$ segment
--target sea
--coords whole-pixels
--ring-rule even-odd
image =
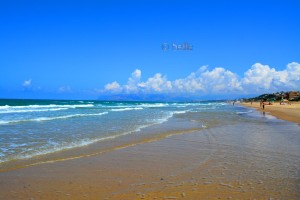
[[[143,102],[109,101],[75,100],[18,100],[2,99],[0,102],[0,165],[13,161],[20,160],[24,160],[82,147],[86,147],[95,143],[112,141],[122,137],[133,135],[145,134],[145,129],[150,138],[154,131],[148,131],[152,128],[157,132],[163,131],[164,127],[171,127],[174,129],[194,128],[198,130],[207,129],[214,127],[223,127],[226,133],[226,126],[230,125],[241,128],[235,131],[236,139],[239,140],[239,134],[243,133],[243,127],[251,135],[264,135],[268,134],[271,137],[278,137],[283,138],[290,147],[282,146],[283,151],[299,151],[300,138],[299,129],[299,125],[279,120],[265,113],[259,112],[251,108],[247,108],[235,103],[234,107],[230,102],[222,101],[180,102]],[[277,145],[284,144],[280,140],[275,143],[268,143],[268,145]],[[259,138],[257,143],[262,142]],[[286,136],[283,134],[292,134]]]

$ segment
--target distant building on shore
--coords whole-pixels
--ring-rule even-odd
[[[246,98],[240,100],[248,102],[253,101],[287,101],[300,101],[300,91],[292,91],[286,92],[282,91],[280,92],[269,94],[263,94],[259,96],[252,98]]]
[[[300,99],[300,92],[298,91],[292,91],[288,93],[288,99],[291,100],[296,100]]]
[[[284,91],[281,92],[273,93],[274,97],[275,95],[276,100],[281,100],[288,99],[288,93],[286,92],[282,92]]]

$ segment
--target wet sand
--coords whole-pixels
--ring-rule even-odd
[[[0,173],[0,193],[1,199],[129,199],[270,199],[300,199],[300,185],[299,170],[300,162],[299,153],[300,149],[298,133],[292,133],[287,137],[279,133],[274,135],[271,130],[280,130],[282,124],[275,123],[267,128],[272,129],[266,133],[252,131],[252,123],[236,124],[168,136],[157,140],[141,142],[132,145],[95,155],[81,158],[36,165]],[[287,131],[295,128],[295,124],[284,124]],[[266,128],[263,123],[256,126],[258,130]]]
[[[281,119],[293,122],[300,124],[300,102],[292,102],[291,105],[287,104],[283,105],[279,105],[281,104],[277,102],[273,103],[273,105],[265,105],[265,109],[264,110],[260,107],[260,103],[258,102],[253,102],[252,104],[250,103],[241,103],[241,105],[255,108],[262,112],[266,112],[280,119]]]

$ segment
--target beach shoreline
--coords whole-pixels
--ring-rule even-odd
[[[208,199],[218,198],[223,199],[242,199],[247,198],[266,199],[280,197],[296,198],[298,194],[294,190],[288,191],[281,187],[299,184],[299,180],[291,178],[272,178],[261,174],[257,175],[260,170],[268,172],[259,164],[262,160],[241,160],[241,152],[233,152],[231,148],[212,145],[203,141],[204,137],[200,130],[186,134],[173,136],[156,141],[137,145],[105,153],[105,154],[58,162],[42,164],[0,174],[1,196],[7,199],[114,199],[197,199],[201,198]],[[251,161],[251,171],[247,166],[249,161]],[[263,163],[269,167],[273,164]]]
[[[295,174],[299,169],[300,158],[297,153],[300,149],[297,142],[298,134],[291,132],[287,138],[283,131],[294,130],[297,125],[285,122],[277,124],[260,123],[253,125],[258,119],[241,116],[231,111],[226,115],[217,115],[213,121],[218,120],[221,124],[196,130],[188,129],[163,135],[151,140],[145,140],[101,153],[96,147],[93,155],[42,163],[0,173],[0,196],[6,199],[98,199],[129,199],[250,199],[269,199],[274,198],[299,199],[299,189],[300,181]],[[179,125],[203,125],[195,120],[204,115],[201,113],[188,113],[175,116],[174,120],[170,120],[165,124],[177,130]],[[235,120],[237,116],[241,121],[229,121],[230,114]],[[165,125],[161,124],[155,128],[161,131]],[[253,128],[260,130],[272,130],[263,132],[254,132]],[[237,108],[228,106],[228,110]],[[225,117],[228,121],[224,123]]]
[[[261,112],[265,112],[276,117],[276,118],[292,122],[297,123],[300,125],[300,102],[293,102],[290,104],[286,104],[282,105],[278,102],[272,103],[272,105],[265,105],[265,106],[264,110],[260,105],[260,102],[241,102],[243,103],[239,103],[243,106],[254,108],[259,111]]]

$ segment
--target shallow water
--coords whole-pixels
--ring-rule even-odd
[[[0,163],[26,159],[92,144],[101,141],[105,142],[115,140],[121,136],[130,135],[137,138],[141,135],[146,136],[148,139],[155,135],[195,129],[199,130],[217,128],[218,132],[209,134],[209,142],[219,139],[224,144],[232,145],[236,143],[235,148],[253,148],[262,151],[276,151],[281,154],[288,153],[295,156],[300,150],[300,130],[298,125],[279,120],[273,117],[245,107],[235,106],[222,102],[175,103],[171,102],[118,102],[84,101],[14,100],[0,100]]]
[[[0,100],[0,163],[6,162],[11,160],[26,159],[55,152],[87,145],[104,140],[112,140],[117,137],[139,132],[141,129],[166,122],[176,114],[182,114],[188,112],[199,112],[217,109],[226,109],[226,104],[222,102],[177,103],[143,102],[114,102],[92,101],[72,101],[40,100]]]

